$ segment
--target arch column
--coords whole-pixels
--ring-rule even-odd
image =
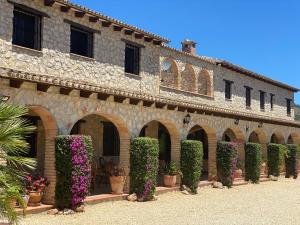
[[[58,134],[58,130],[56,122],[54,118],[48,110],[40,106],[29,106],[29,109],[35,113],[41,118],[45,131],[45,150],[44,171],[44,176],[48,179],[49,183],[49,185],[45,190],[45,192],[43,198],[43,203],[48,204],[55,204],[55,196],[56,178],[55,155],[55,138]]]

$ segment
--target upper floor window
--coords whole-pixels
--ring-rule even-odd
[[[290,116],[291,116],[291,114],[292,100],[290,99],[286,99],[287,101],[287,115]]]
[[[137,75],[139,75],[140,65],[139,66],[140,60],[140,47],[136,46],[126,43],[125,52],[125,72]]]
[[[232,84],[234,83],[233,81],[225,80],[224,79],[225,83],[225,99],[230,99],[228,100],[232,99]]]
[[[37,50],[41,50],[41,16],[16,7],[14,8],[13,27],[13,35],[12,42],[14,45],[18,45],[24,47]]]
[[[271,110],[275,109],[274,108],[275,95],[274,94],[270,94],[270,102]]]
[[[261,111],[264,111],[265,109],[265,94],[267,94],[263,91],[260,91],[260,107]]]
[[[87,57],[92,58],[93,56],[93,33],[90,32],[86,30],[73,26],[71,26],[71,47],[70,51],[71,53]]]
[[[247,108],[251,108],[251,94],[252,88],[251,87],[245,86],[246,92],[246,106]]]

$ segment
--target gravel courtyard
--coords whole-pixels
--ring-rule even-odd
[[[267,182],[256,185],[251,184],[244,186],[235,187],[231,189],[218,189],[206,188],[202,189],[198,195],[185,195],[179,192],[160,195],[158,201],[142,203],[135,203],[124,201],[103,203],[96,205],[87,206],[85,213],[67,216],[51,216],[43,214],[27,216],[22,222],[22,225],[109,225],[203,225],[221,225],[258,225],[262,224],[275,225],[300,225],[300,180],[280,178],[279,182]]]

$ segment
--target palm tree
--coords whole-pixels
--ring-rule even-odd
[[[0,105],[0,220],[7,220],[14,224],[18,224],[17,215],[12,204],[11,205],[12,199],[16,199],[21,205],[25,205],[22,196],[22,192],[24,192],[23,181],[26,175],[25,168],[31,170],[35,168],[35,160],[21,156],[26,154],[28,150],[28,144],[25,139],[27,135],[34,131],[35,127],[32,126],[22,117],[28,113],[28,111],[25,107],[12,105],[2,102]]]

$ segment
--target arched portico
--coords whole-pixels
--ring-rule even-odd
[[[70,127],[70,134],[77,134],[88,135],[92,137],[94,152],[92,167],[92,182],[97,184],[98,180],[96,179],[98,175],[105,186],[105,188],[92,184],[93,194],[101,194],[110,192],[108,182],[108,176],[103,178],[103,174],[109,171],[103,171],[107,165],[118,165],[124,168],[128,177],[130,170],[130,132],[125,122],[120,118],[112,114],[98,112],[94,112],[82,116],[73,122],[73,126]],[[127,193],[129,192],[129,177],[126,180],[124,191]]]
[[[231,127],[225,130],[222,137],[222,141],[231,142],[233,142],[237,144],[237,152],[239,160],[244,161],[245,159],[245,140],[244,136],[242,132],[238,126],[233,126],[235,127]]]
[[[285,144],[285,140],[284,136],[281,132],[277,131],[276,131],[271,135],[270,142],[270,143],[279,144]]]
[[[36,124],[37,128],[37,133],[38,137],[34,140],[29,140],[29,142],[32,141],[32,142],[36,148],[36,158],[42,160],[38,164],[38,169],[40,168],[41,175],[47,178],[49,182],[49,186],[46,189],[43,198],[43,203],[48,204],[55,204],[55,192],[56,180],[55,157],[55,138],[58,134],[58,130],[56,121],[54,117],[49,110],[41,106],[31,105],[26,107],[30,108],[29,109],[29,113],[28,118],[36,117],[42,122]]]
[[[289,135],[287,143],[290,144],[296,144],[300,145],[300,136],[295,132],[294,132]]]
[[[267,156],[267,148],[268,140],[266,132],[261,128],[258,128],[252,132],[249,137],[248,141],[252,143],[256,143],[261,144],[262,152],[262,153],[265,159]]]
[[[216,131],[212,128],[207,125],[201,124],[194,124],[189,130],[187,137],[187,139],[194,140],[198,140],[202,142],[203,144],[203,149],[204,153],[203,160],[203,169],[204,175],[205,175],[209,176],[205,178],[212,178],[214,177],[211,177],[216,175],[216,150],[217,142]]]

